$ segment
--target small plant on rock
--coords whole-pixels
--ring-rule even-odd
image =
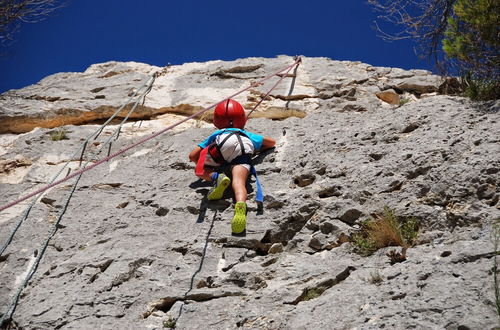
[[[402,106],[411,101],[410,100],[410,99],[405,98],[401,98],[399,101],[399,106]]]
[[[383,279],[379,271],[377,270],[374,271],[370,273],[370,277],[368,281],[372,284],[377,285],[378,285],[383,282]]]
[[[467,86],[464,95],[475,101],[492,100],[500,98],[500,81],[483,81],[473,80],[470,76],[466,76],[465,81]]]
[[[391,265],[394,265],[396,263],[402,262],[406,260],[406,254],[407,248],[405,247],[403,247],[401,252],[397,252],[396,250],[392,250],[390,251],[386,254],[389,258],[389,261]]]
[[[175,329],[176,327],[176,320],[171,316],[169,316],[169,318],[163,321],[163,327],[166,328]]]
[[[328,288],[324,286],[320,286],[314,288],[308,289],[303,298],[302,301],[306,301],[314,299],[320,296]]]
[[[374,216],[370,219],[362,223],[360,231],[352,235],[352,241],[355,252],[366,256],[370,255],[381,248],[391,246],[400,246],[406,249],[412,246],[418,234],[418,228],[416,219],[411,217],[397,217],[390,208],[385,207],[383,212]]]
[[[66,129],[62,128],[49,132],[50,139],[53,141],[67,140],[69,139],[67,135],[68,131]]]

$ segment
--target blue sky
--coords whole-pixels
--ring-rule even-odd
[[[227,0],[200,1],[196,0],[171,1],[167,0],[67,0],[67,6],[42,22],[22,25],[14,43],[2,49],[4,54],[0,57],[0,93],[10,89],[21,88],[37,82],[48,75],[60,72],[82,72],[91,64],[109,61],[136,61],[161,66],[195,61],[199,62],[218,59],[227,60],[248,57],[273,57],[280,54],[328,57],[337,60],[360,61],[378,66],[432,69],[430,64],[417,58],[411,41],[383,42],[371,27],[376,15],[364,0],[339,1],[333,0],[286,1],[276,0],[231,1]]]

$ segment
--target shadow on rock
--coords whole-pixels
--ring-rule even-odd
[[[210,201],[206,198],[206,194],[205,196],[201,201],[200,203],[198,217],[196,222],[199,223],[205,222],[204,221],[208,208],[216,213],[219,212],[222,212],[229,207],[230,207],[231,203],[230,202],[225,200]]]
[[[274,147],[261,152],[251,159],[254,165],[261,164],[266,156],[267,156],[273,153],[275,149],[275,147]]]

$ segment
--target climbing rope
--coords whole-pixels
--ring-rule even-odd
[[[118,137],[122,126],[137,106],[141,97],[144,101],[145,96],[151,89],[157,73],[150,77],[147,82],[152,81],[142,95],[138,99],[113,134],[112,133],[98,151],[94,153],[84,165],[83,168],[64,178],[56,181],[55,180],[62,172],[69,162],[59,171],[49,184],[15,201],[0,207],[0,211],[4,210],[34,196],[37,196],[43,192],[59,184],[77,176],[72,188],[48,236],[42,245],[36,258],[23,281],[12,298],[7,310],[2,316],[0,320],[0,327],[5,321],[10,320],[14,312],[23,289],[24,289],[36,271],[52,237],[54,236],[61,220],[66,211],[73,194],[83,173],[141,144],[146,142],[181,124],[204,113],[218,104],[234,97],[253,87],[257,86],[274,76],[286,70],[286,74],[282,76],[278,83],[285,77],[292,68],[300,63],[300,58],[297,58],[293,64],[270,75],[265,77],[260,80],[220,101],[211,105],[188,117],[132,144],[96,162],[91,165],[87,166],[104,148],[107,144],[111,147],[111,139],[116,135]],[[82,152],[81,159],[88,141],[93,137],[97,138],[105,127],[123,108],[129,102],[127,101],[117,112],[86,139],[74,155],[70,159],[77,155],[80,151]],[[27,217],[37,198],[28,206],[25,212],[25,217],[16,224],[15,228],[2,248],[0,255],[4,252],[6,248],[10,243],[15,233],[21,224]],[[133,97],[146,85],[146,83],[138,89]],[[271,90],[277,86],[276,83]],[[270,90],[264,98],[271,92]]]
[[[84,172],[88,171],[101,164],[107,162],[111,159],[120,155],[135,147],[144,143],[183,123],[200,115],[209,110],[217,105],[242,93],[253,87],[257,86],[263,82],[273,77],[286,70],[288,70],[301,62],[299,57],[294,63],[270,75],[265,77],[245,88],[227,97],[222,100],[211,105],[190,116],[187,117],[182,120],[167,127],[130,145],[106,157],[95,163],[61,179],[53,182],[27,195],[0,207],[0,212],[15,205],[23,201],[41,193]]]
[[[261,99],[252,109],[247,116],[247,120],[248,119],[255,109],[263,102],[278,85],[284,78],[288,76],[288,74],[293,67],[293,66],[287,70],[285,74],[282,74],[280,78],[273,86]],[[301,62],[301,58],[300,57],[296,57],[294,58],[295,62],[295,69],[296,71]]]
[[[75,158],[80,154],[80,159],[82,159],[83,154],[88,143],[91,139],[97,139],[97,138],[105,127],[122,111],[125,106],[141,92],[141,95],[138,100],[145,97],[146,93],[150,90],[155,80],[155,74],[153,74],[134,92],[132,96],[117,109],[104,123],[88,136],[70,157],[68,162],[62,167],[50,181],[49,185],[55,182],[55,181],[68,166],[70,161]],[[26,209],[21,219],[17,222],[0,250],[0,256],[2,255],[12,240],[16,232],[29,215],[31,210],[38,198],[35,198]],[[39,192],[35,191],[30,197],[37,196],[42,192],[49,188]],[[18,203],[13,203],[13,204],[4,208],[0,209],[1,211]],[[137,106],[138,102],[135,102],[133,109]]]
[[[65,212],[69,204],[70,198],[68,198],[58,218],[55,222],[49,235],[43,244],[35,260],[22,283],[19,286],[16,291],[10,302],[6,311],[2,316],[0,320],[0,327],[2,327],[5,322],[11,319],[12,315],[14,312],[23,289],[26,287],[29,281],[38,268],[40,261],[46,250],[48,246],[50,240],[54,235],[62,218],[62,216]],[[70,192],[70,196],[74,193],[78,182],[81,176],[80,175],[73,186],[72,190]]]
[[[5,321],[9,320],[14,312],[23,289],[24,289],[36,271],[43,256],[48,246],[50,241],[55,234],[64,215],[83,173],[81,173],[74,182],[70,192],[69,192],[63,207],[59,212],[57,220],[55,221],[49,234],[39,250],[39,252],[36,257],[25,278],[21,284],[17,289],[6,311],[2,316],[0,320],[0,326],[2,326]],[[140,100],[145,98],[147,92],[151,89],[152,83],[151,83],[148,88],[136,101],[131,109],[123,119],[119,125],[115,130],[102,144],[100,148],[89,157],[84,166],[84,167],[99,155],[107,145],[111,145],[111,140],[116,136],[115,141],[118,136],[124,123],[128,120],[129,117],[136,108]],[[33,205],[30,205],[30,210]]]

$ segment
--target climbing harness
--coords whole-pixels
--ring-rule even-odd
[[[224,145],[232,136],[236,136],[240,147],[240,156],[252,153],[245,152],[245,147],[243,142],[241,138],[242,136],[249,139],[247,135],[240,131],[232,130],[223,130],[215,139],[212,143],[201,151],[199,159],[196,166],[196,175],[203,175],[203,167],[206,162],[206,157],[208,153],[216,163],[220,165],[223,165],[230,162],[225,158],[223,154],[222,149]],[[219,139],[224,136],[223,140]],[[203,153],[203,158],[201,155]]]
[[[0,256],[4,253],[6,249],[11,242],[16,232],[21,225],[27,218],[32,208],[41,194],[51,188],[55,186],[71,179],[77,177],[69,194],[47,238],[42,245],[36,257],[25,278],[14,294],[6,311],[2,316],[0,320],[0,327],[6,321],[11,319],[22,291],[27,285],[33,275],[36,271],[41,260],[49,244],[50,240],[54,235],[65,212],[82,174],[126,152],[131,149],[152,139],[181,124],[200,115],[214,107],[218,104],[228,100],[244,92],[285,71],[278,83],[285,77],[292,68],[299,65],[301,59],[296,57],[294,63],[276,72],[265,77],[245,88],[216,103],[209,106],[190,116],[142,139],[110,155],[111,145],[111,139],[116,136],[116,140],[120,133],[122,126],[137,106],[142,97],[143,101],[145,96],[151,89],[156,77],[160,76],[166,73],[166,69],[155,73],[147,79],[145,83],[139,87],[129,99],[104,123],[86,138],[85,140],[76,151],[69,159],[73,159],[80,154],[80,166],[88,143],[92,139],[96,140],[103,130],[123,109],[133,98],[140,94],[141,95],[115,131],[106,141],[97,152],[94,153],[81,169],[72,173],[68,172],[65,178],[56,180],[68,165],[68,161],[51,180],[50,183],[40,188],[33,192],[0,207],[0,212],[24,201],[32,197],[37,196],[26,209],[23,216],[17,223],[0,250]],[[108,156],[89,165],[94,159],[103,149],[108,145]],[[257,186],[261,187],[257,178]],[[256,171],[252,165],[252,172]],[[276,83],[271,90],[278,85]]]
[[[253,150],[245,150],[245,144],[242,138],[249,139],[251,144],[251,139],[246,134],[239,130],[226,129],[221,132],[214,140],[211,144],[201,150],[195,169],[195,173],[198,177],[204,174],[204,167],[207,160],[207,155],[210,155],[214,162],[216,162],[219,166],[236,165],[238,160],[242,160],[246,164],[250,165],[250,173],[255,177],[257,189],[256,200],[258,202],[263,202],[263,192],[254,166],[253,165],[252,160]],[[223,152],[223,147],[228,140],[234,136],[236,136],[240,149],[240,154],[236,157],[230,160],[225,158]]]

